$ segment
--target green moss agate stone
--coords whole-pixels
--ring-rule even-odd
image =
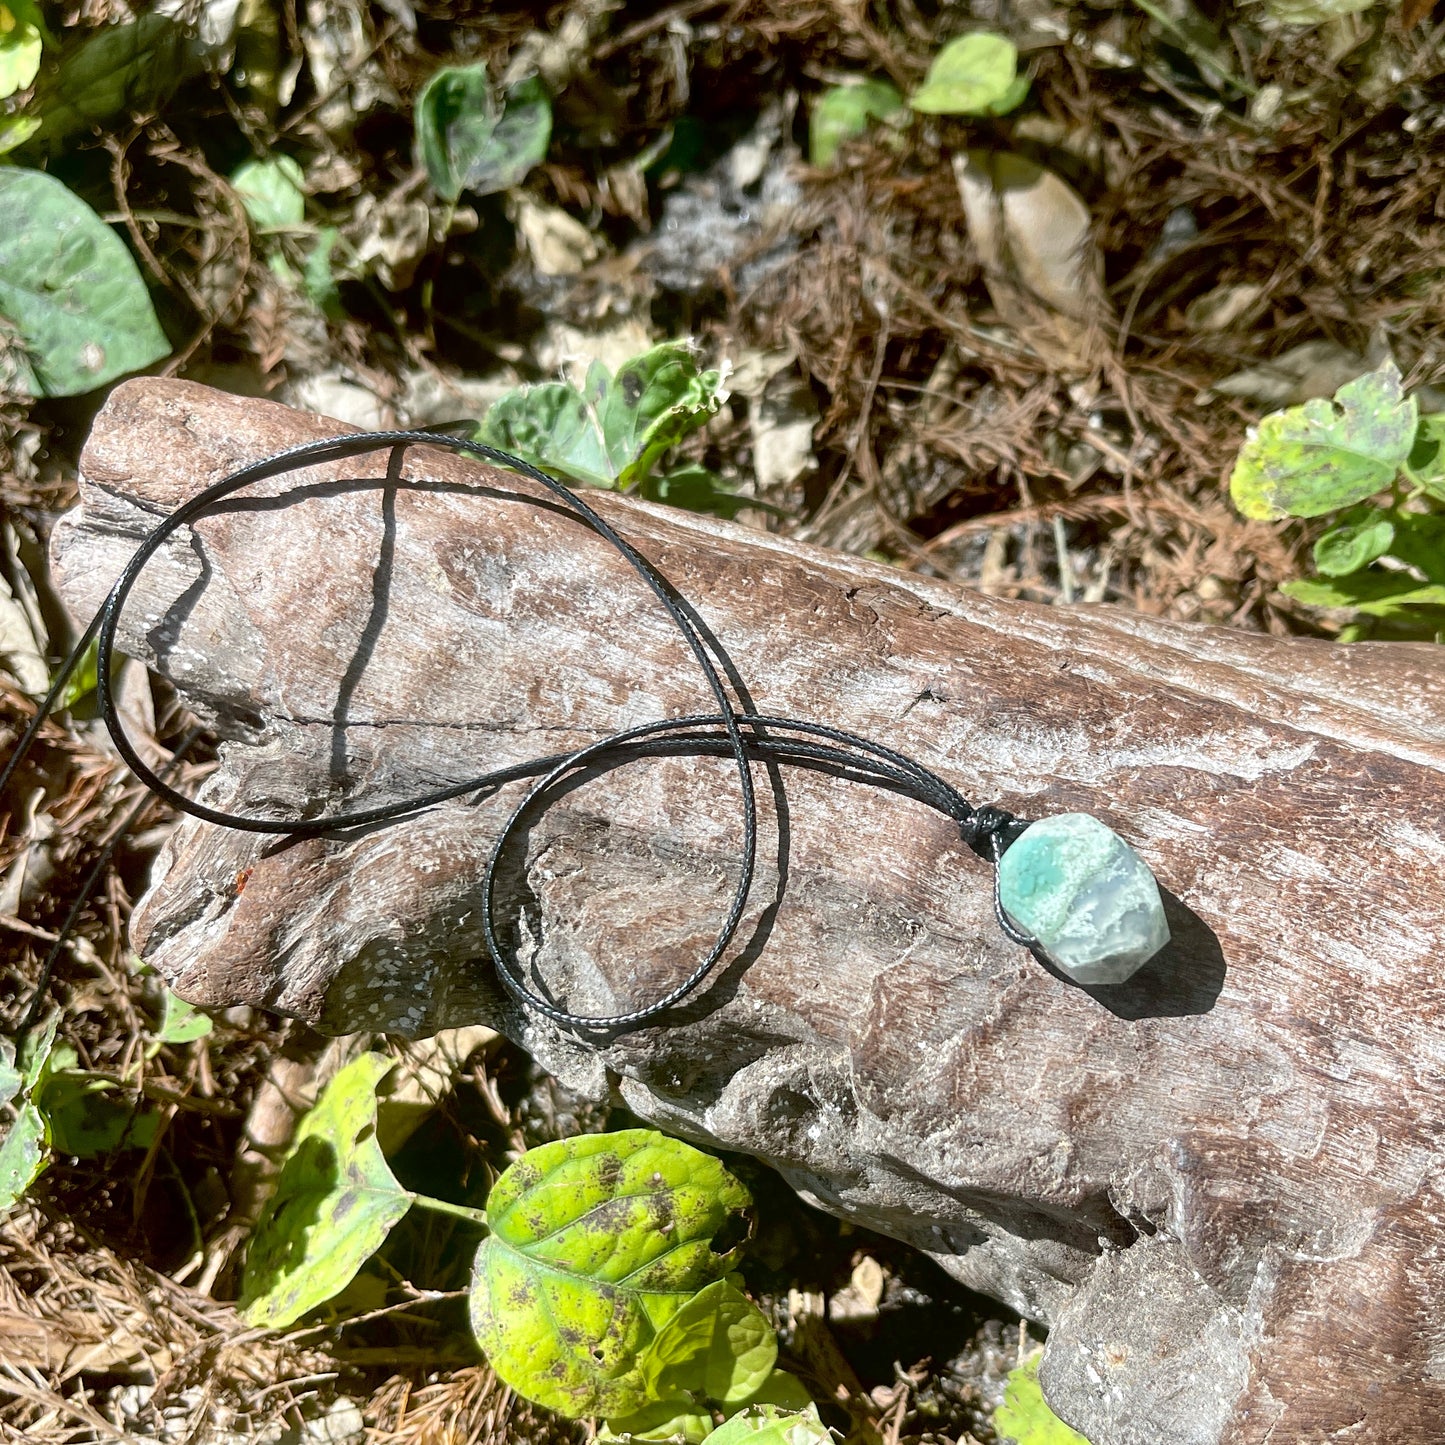
[[[1017,927],[1037,939],[1048,959],[1072,979],[1082,984],[1113,984],[1125,981],[1166,944],[1170,936],[1157,883],[1140,856],[1106,825],[1085,813],[1057,815],[1031,824],[1005,852],[998,864],[999,898],[1005,913]]]

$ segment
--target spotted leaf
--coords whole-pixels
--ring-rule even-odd
[[[527,1153],[497,1180],[487,1202],[491,1234],[481,1245],[474,1265],[470,1306],[473,1331],[497,1374],[521,1395],[568,1416],[629,1416],[650,1403],[641,1359],[659,1330],[701,1289],[728,1274],[735,1250],[720,1231],[734,1236],[751,1197],[717,1160],[681,1142],[642,1129],[560,1140]]]

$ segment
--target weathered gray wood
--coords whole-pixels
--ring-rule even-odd
[[[1043,1376],[1054,1406],[1098,1445],[1335,1441],[1414,1445],[1437,1437],[1445,1410],[1441,972],[1445,873],[1445,649],[1291,642],[1110,612],[1018,605],[720,523],[604,496],[593,500],[697,607],[763,709],[825,720],[898,745],[963,788],[1031,816],[1076,809],[1097,813],[1137,845],[1170,892],[1175,943],[1128,986],[1086,991],[1058,979],[998,934],[986,871],[938,816],[905,799],[811,772],[787,770],[781,846],[774,790],[763,770],[764,858],[737,957],[677,1022],[591,1046],[516,1016],[483,962],[476,902],[488,846],[517,789],[359,835],[285,844],[187,822],[176,831],[132,924],[136,943],[184,995],[208,1004],[261,1003],[335,1032],[496,1022],[568,1078],[613,1083],[637,1112],[687,1136],[759,1155],[822,1206],[925,1248],[958,1278],[1053,1326]],[[297,808],[404,792],[708,705],[680,643],[619,558],[518,479],[439,453],[414,453],[409,472],[436,485],[394,494],[330,482],[380,475],[380,461],[318,469],[309,500],[208,518],[147,574],[123,638],[231,738],[207,797]],[[610,1012],[653,998],[692,966],[725,911],[740,830],[725,762],[669,758],[605,773],[567,796],[532,829],[526,866],[528,960],[574,1009]],[[339,426],[178,382],[138,381],[114,392],[85,450],[81,508],[56,531],[55,572],[77,612],[92,609],[154,515],[235,466]]]

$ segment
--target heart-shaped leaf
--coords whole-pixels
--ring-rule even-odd
[[[1358,503],[1391,485],[1414,446],[1418,419],[1415,399],[1404,395],[1398,370],[1392,362],[1341,387],[1332,400],[1318,398],[1263,418],[1240,452],[1230,480],[1231,497],[1244,516],[1268,520],[1322,515]]]
[[[245,1318],[251,1325],[282,1328],[343,1290],[410,1207],[414,1197],[397,1183],[376,1140],[377,1085],[393,1066],[392,1060],[370,1052],[351,1062],[338,1073],[303,1120],[248,1251],[241,1301]]]
[[[534,76],[511,87],[498,104],[484,63],[471,66],[444,68],[431,77],[418,98],[415,111],[415,127],[418,150],[436,192],[446,200],[456,201],[464,190],[483,196],[517,186],[546,155],[552,128],[552,104],[543,83]]]
[[[16,219],[0,233],[0,317],[13,330],[17,342],[0,359],[0,373],[8,363],[13,384],[40,396],[68,396],[86,392],[161,359],[170,350],[134,261],[119,237],[82,201],[55,178],[43,172],[6,166],[0,168],[0,210]]]
[[[1017,74],[1017,49],[1006,37],[988,32],[978,32],[956,38],[945,46],[933,60],[924,83],[908,102],[915,111],[934,114],[1001,115],[1017,107],[1027,94],[1028,81]]]
[[[680,1308],[660,1330],[644,1358],[643,1371],[650,1393],[657,1398],[691,1394],[727,1405],[751,1400],[773,1372],[778,1347],[775,1333],[764,1315],[730,1280],[724,1279],[706,1287]]]
[[[601,362],[593,361],[581,392],[563,381],[519,388],[502,396],[489,408],[479,428],[478,439],[574,481],[624,489],[646,479],[658,457],[717,412],[727,394],[720,371],[699,372],[691,346],[684,342],[666,342],[627,362],[613,378]]]
[[[487,1211],[492,1233],[478,1249],[471,1286],[471,1323],[479,1343],[499,1377],[524,1397],[569,1416],[630,1416],[650,1404],[641,1358],[660,1328],[699,1290],[728,1274],[735,1250],[712,1240],[726,1225],[737,1222],[751,1200],[745,1188],[712,1157],[653,1131],[639,1129],[560,1140],[531,1151],[502,1174],[491,1191]]]

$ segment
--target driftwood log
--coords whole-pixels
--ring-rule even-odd
[[[131,924],[135,943],[183,995],[207,1005],[261,1004],[335,1032],[495,1023],[570,1081],[615,1088],[637,1113],[687,1137],[760,1156],[817,1204],[925,1249],[956,1277],[1051,1327],[1042,1380],[1056,1410],[1098,1445],[1424,1444],[1445,1437],[1445,649],[1278,640],[1110,611],[1025,606],[678,512],[602,495],[593,500],[694,604],[760,709],[827,721],[899,746],[962,787],[1027,816],[1090,810],[1136,844],[1167,888],[1174,943],[1127,986],[1084,990],[1052,974],[1001,935],[990,913],[989,873],[942,817],[901,796],[809,770],[758,771],[765,834],[761,868],[735,958],[668,1024],[590,1044],[518,1015],[486,963],[476,914],[481,868],[516,787],[356,834],[287,843],[183,822]],[[227,738],[208,799],[305,810],[400,794],[583,743],[624,726],[709,706],[681,644],[618,556],[518,477],[420,449],[402,487],[382,487],[383,458],[317,469],[291,506],[256,496],[200,523],[147,571],[121,637]],[[606,771],[566,795],[533,826],[509,884],[518,945],[534,974],[576,1010],[614,1013],[663,993],[709,945],[736,875],[736,783],[721,759],[668,757]],[[125,384],[100,414],[84,457],[80,507],[56,530],[54,567],[75,613],[88,615],[155,516],[238,464],[341,429],[336,423],[174,381]]]

